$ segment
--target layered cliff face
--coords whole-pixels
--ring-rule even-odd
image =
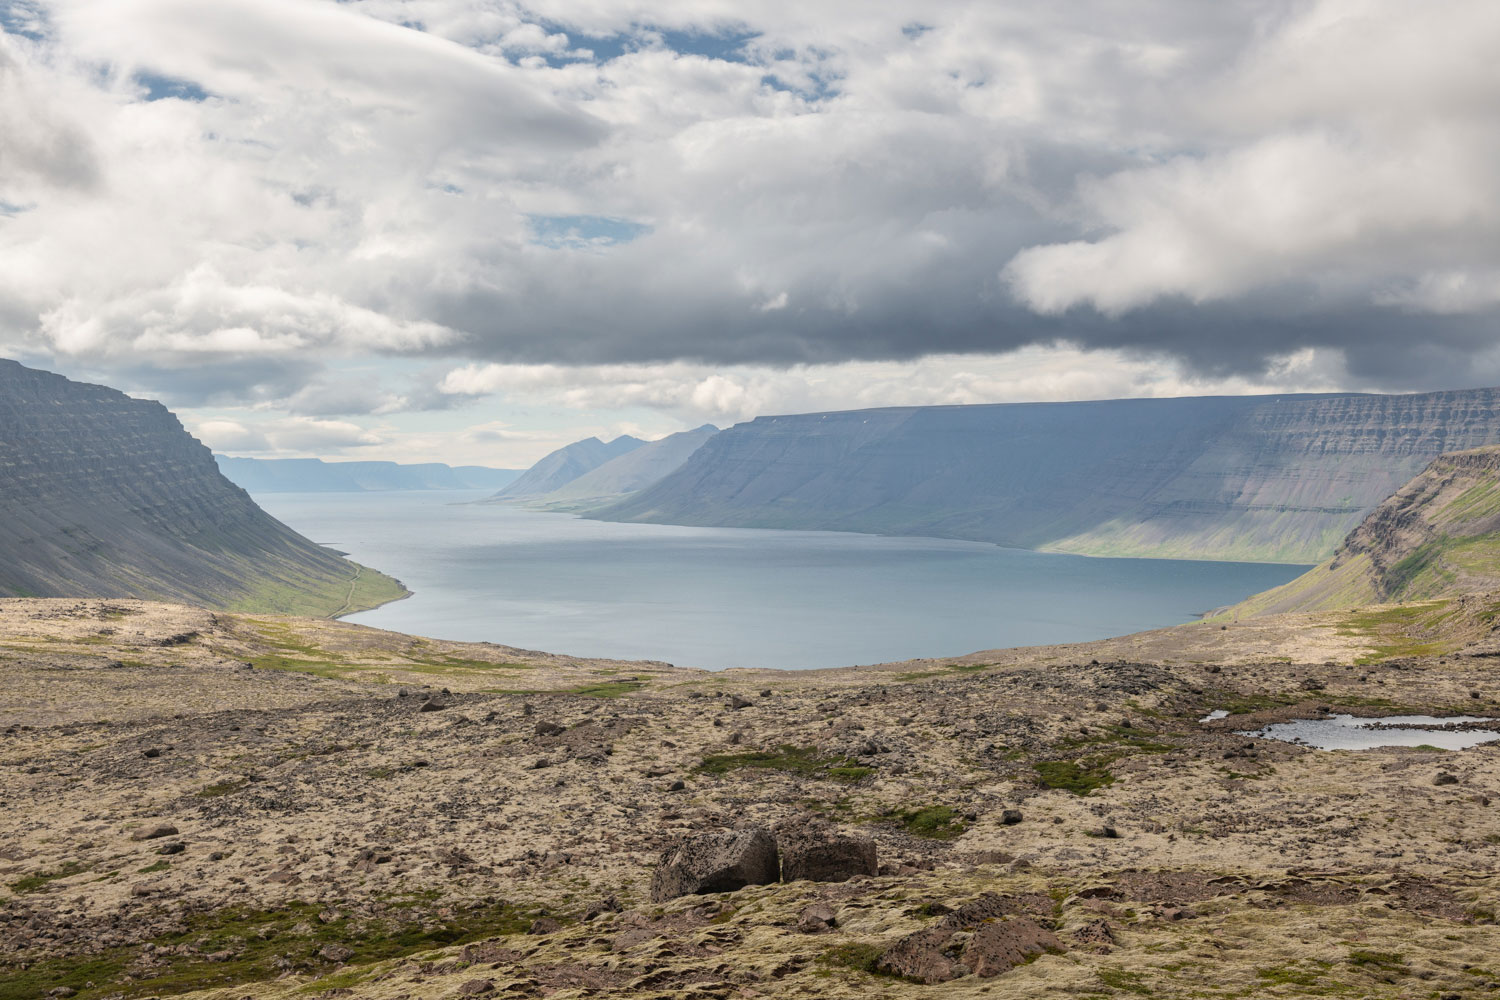
[[[902,408],[759,418],[714,436],[671,476],[596,515],[607,519],[705,525],[843,530],[962,538],[1093,555],[1311,562],[1326,557],[1369,510],[1443,451],[1500,442],[1500,390],[1484,389],[1402,396],[1314,395],[1127,400],[1074,403]]]
[[[1231,612],[1240,616],[1293,611],[1315,611],[1500,590],[1500,448],[1494,446],[1442,455],[1369,514],[1345,539],[1331,558],[1295,580],[1237,605]]]
[[[113,389],[81,383],[0,360],[0,596],[85,596],[166,599],[223,608],[328,615],[375,606],[405,594],[399,583],[318,546],[264,513],[245,492],[222,477],[209,450],[191,437],[160,403],[133,399]]]

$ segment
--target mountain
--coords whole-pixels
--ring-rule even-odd
[[[710,423],[695,429],[676,433],[641,446],[616,457],[554,490],[534,499],[529,505],[555,509],[579,509],[615,500],[648,487],[677,469],[712,436],[718,433],[718,428]]]
[[[297,492],[346,492],[408,490],[495,490],[507,486],[521,475],[521,471],[474,466],[452,467],[441,463],[407,464],[379,461],[324,462],[318,459],[258,459],[214,455],[220,470],[231,481],[252,493]]]
[[[1500,447],[1487,447],[1442,455],[1380,505],[1349,534],[1331,558],[1291,582],[1247,600],[1232,610],[1239,616],[1295,611],[1325,610],[1500,590]]]
[[[633,436],[623,435],[606,444],[595,437],[572,443],[545,456],[509,485],[495,494],[490,500],[528,499],[552,492],[613,459],[643,446],[647,443]]]
[[[269,516],[220,473],[209,450],[191,437],[163,405],[0,359],[0,581],[0,596],[130,597],[185,602],[219,608],[327,616],[376,606],[406,594],[396,581],[315,544]]]
[[[681,467],[647,489],[592,514],[603,519],[698,525],[837,530],[960,538],[1079,554],[1313,563],[1327,556],[1366,513],[1442,452],[1500,442],[1500,388],[1396,396],[1341,394],[1186,398],[899,408],[763,417],[729,428],[707,441]]]

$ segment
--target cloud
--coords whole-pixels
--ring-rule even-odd
[[[349,449],[365,448],[387,444],[388,437],[350,422],[301,417],[291,417],[252,423],[230,419],[211,419],[189,423],[189,430],[213,450],[221,452],[279,453],[286,452],[337,454]]]
[[[640,408],[668,415],[679,425],[734,423],[767,414],[906,405],[946,405],[1026,401],[1293,391],[1328,391],[1338,388],[1343,375],[1343,358],[1307,349],[1276,359],[1264,379],[1200,376],[1169,359],[1116,352],[1094,359],[1074,345],[1023,348],[1002,358],[942,354],[905,362],[857,362],[772,368],[764,366],[723,367],[683,363],[586,366],[470,364],[449,370],[436,384],[437,392],[466,397],[494,396],[505,404],[520,407],[546,406],[575,411],[610,412]],[[1500,359],[1492,359],[1493,370],[1500,375]]]
[[[999,359],[1065,342],[1082,374],[1035,371],[1030,391],[1158,383],[1291,386],[1303,378],[1286,359],[1314,355],[1320,384],[1396,389],[1460,384],[1487,370],[1500,296],[1500,62],[1500,8],[1483,0],[1280,0],[1276,4],[980,2],[693,0],[679,4],[555,0],[542,18],[517,0],[221,0],[51,0],[0,26],[0,343],[172,398],[263,406],[311,419],[424,410],[534,386],[566,406],[592,399],[724,419],[754,408],[1020,391]],[[404,357],[454,373],[443,384],[334,386],[355,361]],[[877,365],[924,358],[925,370],[975,374],[974,380],[909,388]]]

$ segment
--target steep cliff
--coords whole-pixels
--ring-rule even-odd
[[[1483,389],[1399,396],[1349,394],[1120,400],[1072,403],[900,408],[759,418],[719,433],[661,482],[596,514],[604,519],[706,525],[842,530],[976,539],[1014,546],[1098,555],[1304,562],[1325,558],[1368,511],[1441,452],[1500,442],[1500,389]]]
[[[1500,590],[1500,447],[1493,446],[1442,455],[1369,514],[1327,561],[1285,585],[1246,600],[1232,610],[1241,616],[1290,611],[1324,610],[1398,601],[1431,599],[1465,593]]]
[[[370,607],[405,595],[400,583],[347,560],[295,533],[257,507],[246,493],[222,477],[209,450],[191,437],[163,405],[0,360],[0,596],[83,596],[164,599],[232,609],[327,615]]]

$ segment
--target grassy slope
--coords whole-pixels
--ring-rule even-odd
[[[312,617],[334,617],[371,609],[411,595],[397,579],[351,561],[350,565],[358,570],[357,578],[340,580],[299,573],[289,576],[261,577],[247,587],[246,596],[228,602],[226,609],[240,612],[285,614]]]
[[[1327,610],[1404,601],[1423,601],[1500,587],[1500,449],[1486,448],[1442,456],[1373,512],[1349,537],[1334,556],[1289,583],[1255,596],[1229,610],[1239,617],[1278,612]]]

